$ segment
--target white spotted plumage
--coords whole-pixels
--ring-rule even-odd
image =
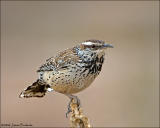
[[[49,59],[47,59],[46,63],[41,66],[38,70],[39,75],[39,79],[35,82],[33,88],[32,86],[27,88],[24,92],[27,92],[20,95],[26,97],[30,94],[26,94],[33,92],[31,95],[34,97],[38,96],[39,97],[44,96],[46,92],[52,91],[52,89],[55,91],[66,94],[71,94],[79,92],[86,88],[93,82],[96,77],[100,73],[104,59],[104,55],[105,55],[104,49],[110,46],[111,48],[111,45],[107,45],[103,42],[105,41],[95,40],[87,40],[76,46],[72,48],[68,49],[65,50],[61,52],[56,56]],[[43,93],[43,95],[39,95],[39,93]],[[38,95],[35,94],[37,93]]]

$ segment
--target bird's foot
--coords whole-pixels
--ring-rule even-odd
[[[70,101],[68,105],[68,111],[66,113],[66,118],[67,118],[69,113],[72,112],[73,108],[72,109],[73,104],[76,104],[77,109],[79,110],[81,106],[81,104],[80,99],[76,96],[71,95],[67,95],[70,99]]]
[[[67,107],[68,109],[66,113],[66,118],[68,118],[68,115],[71,111],[72,113],[71,105],[72,101],[71,99]]]

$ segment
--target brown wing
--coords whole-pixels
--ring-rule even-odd
[[[69,64],[73,64],[77,62],[79,58],[76,54],[76,51],[72,48],[73,49],[69,48],[71,49],[67,49],[59,53],[56,57],[52,57],[46,60],[46,63],[41,66],[38,70],[37,72],[46,71],[51,71],[58,70],[62,68],[62,69],[64,68]]]
[[[38,72],[51,71],[55,70],[56,66],[56,65],[55,61],[53,57],[50,58],[46,60],[46,63],[45,63],[40,67],[39,68],[37,71]]]
[[[56,56],[55,60],[57,68],[58,69],[64,68],[69,64],[75,64],[79,59],[79,57],[77,55],[75,50],[73,49],[66,49],[65,51],[61,52]]]

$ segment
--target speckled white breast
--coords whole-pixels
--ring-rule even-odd
[[[102,56],[97,56],[93,58],[88,58],[92,55],[85,54],[84,58],[75,64],[69,63],[71,64],[67,64],[66,68],[61,68],[57,71],[49,71],[44,73],[43,75],[43,79],[47,84],[51,85],[51,86],[55,91],[66,94],[70,94],[79,92],[84,89],[88,87],[94,80],[95,78],[99,73],[101,69],[99,70],[99,65],[102,64],[101,62],[101,58],[104,54],[100,55]],[[98,59],[96,58],[99,57]],[[101,68],[102,65],[100,67]]]

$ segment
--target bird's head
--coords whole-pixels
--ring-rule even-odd
[[[113,45],[105,43],[104,41],[100,40],[87,40],[85,41],[80,44],[80,48],[84,50],[89,50],[87,49],[94,51],[99,50],[103,50],[107,48],[113,48]]]

